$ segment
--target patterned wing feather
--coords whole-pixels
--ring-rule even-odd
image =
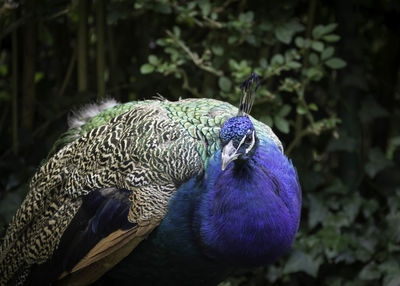
[[[195,139],[187,135],[187,132],[181,124],[168,116],[166,110],[156,101],[144,104],[138,104],[133,108],[116,116],[104,124],[92,129],[61,149],[43,165],[33,178],[30,185],[30,191],[10,225],[2,245],[0,260],[1,285],[16,275],[25,279],[33,265],[46,262],[52,255],[57,247],[66,229],[82,205],[82,198],[101,189],[113,187],[130,191],[129,199],[131,203],[128,215],[129,222],[136,224],[139,229],[157,225],[166,214],[168,202],[178,185],[201,172],[203,163],[195,147],[197,143]]]

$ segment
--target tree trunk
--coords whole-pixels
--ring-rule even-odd
[[[18,138],[18,80],[18,51],[17,32],[16,28],[12,33],[12,77],[11,81],[12,93],[12,149],[14,154],[17,155],[19,147]],[[17,11],[14,11],[13,21],[17,21]]]
[[[88,61],[88,7],[89,1],[81,0],[78,5],[78,14],[79,20],[77,40],[78,50],[78,55],[77,59],[78,63],[77,68],[78,68],[77,72],[78,78],[78,93],[86,92],[88,87],[87,71]]]
[[[97,86],[98,98],[101,99],[105,98],[105,88],[106,90],[105,83],[105,38],[104,40],[105,34],[105,0],[98,0],[96,8],[96,26],[97,48]]]
[[[24,26],[23,53],[23,74],[22,95],[23,93],[22,102],[22,126],[28,130],[32,130],[33,125],[34,121],[35,101],[35,66],[36,44],[36,21],[34,15],[35,4],[35,0],[29,0],[25,2],[25,14],[30,14]]]
[[[112,27],[113,26],[107,26],[107,36],[108,42],[107,40],[108,48],[108,55],[109,63],[108,67],[110,72],[110,81],[108,86],[110,91],[110,89],[114,90],[114,94],[112,94],[113,97],[118,98],[119,98],[119,92],[118,88],[119,80],[119,73],[117,65],[117,61],[118,55],[116,51],[115,45],[114,34]],[[111,84],[111,89],[110,87]]]

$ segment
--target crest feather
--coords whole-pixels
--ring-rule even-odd
[[[254,73],[252,73],[248,79],[243,82],[240,86],[241,90],[241,95],[239,107],[238,116],[248,116],[248,114],[250,114],[255,98],[256,93],[259,87],[260,83],[259,77]]]

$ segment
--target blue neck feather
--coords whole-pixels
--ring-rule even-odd
[[[198,234],[203,250],[207,256],[235,265],[247,266],[260,265],[272,262],[278,257],[286,253],[290,248],[299,225],[301,199],[301,195],[296,173],[291,163],[278,149],[273,142],[258,147],[254,156],[250,160],[230,164],[225,171],[221,171],[221,155],[219,151],[210,161],[205,179],[207,183],[206,190],[199,199],[199,206],[195,214],[195,230],[199,230]]]

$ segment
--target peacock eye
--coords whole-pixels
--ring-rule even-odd
[[[250,136],[246,136],[245,143],[246,144],[251,144],[252,142],[252,137]]]

